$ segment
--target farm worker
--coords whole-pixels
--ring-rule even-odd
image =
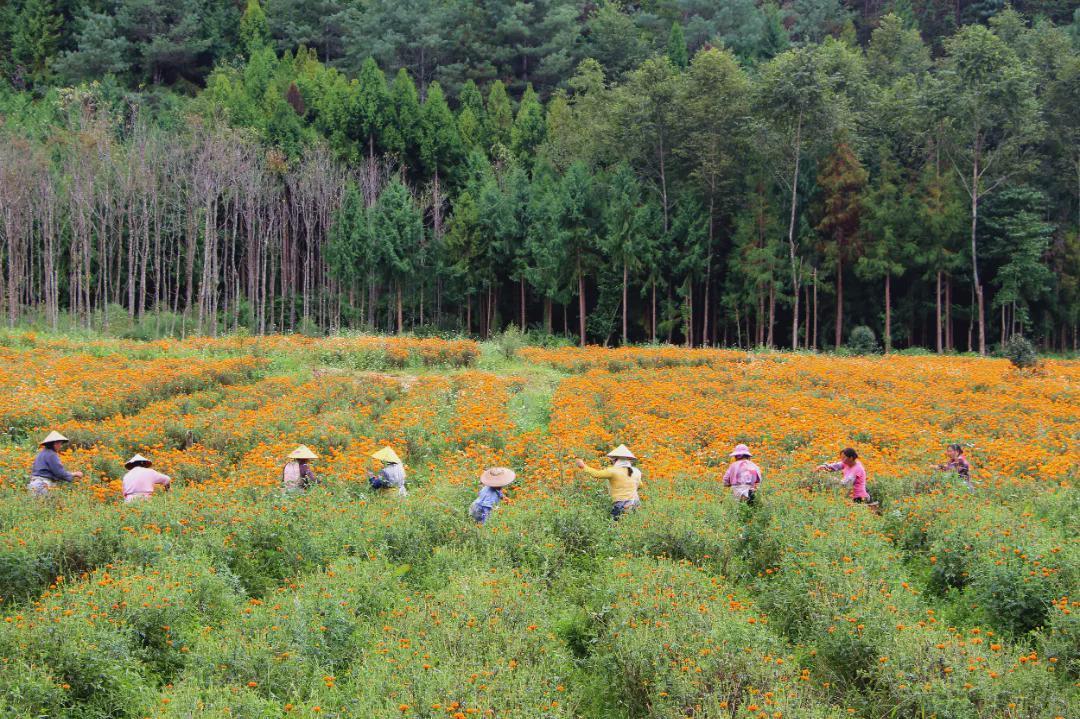
[[[638,490],[642,480],[642,472],[632,464],[637,459],[625,445],[620,445],[606,455],[613,462],[610,467],[599,469],[590,468],[581,458],[576,460],[577,466],[593,478],[608,480],[609,493],[613,503],[611,513],[612,519],[618,521],[623,514],[634,511],[640,506]]]
[[[507,468],[498,467],[486,469],[480,476],[481,487],[477,499],[473,501],[469,508],[469,515],[480,524],[484,524],[492,511],[500,502],[504,496],[502,489],[512,483],[516,477],[515,472]]]
[[[973,489],[970,477],[970,464],[964,455],[964,448],[959,444],[954,443],[949,445],[946,450],[947,462],[934,466],[938,471],[947,472],[953,472],[958,475],[969,489]]]
[[[852,487],[851,496],[855,503],[870,503],[871,499],[866,489],[866,471],[858,457],[857,452],[852,448],[845,448],[840,455],[840,461],[819,465],[816,469],[820,471],[842,471],[842,477],[841,484]]]
[[[730,454],[735,461],[730,464],[723,478],[724,486],[731,487],[733,496],[742,501],[746,501],[750,506],[755,503],[756,491],[762,479],[762,473],[759,467],[750,460],[751,454],[746,444],[738,444]]]
[[[167,492],[171,484],[171,478],[151,468],[153,462],[137,453],[123,465],[128,471],[122,479],[124,501],[128,503],[139,500],[151,498],[155,485],[162,485]]]
[[[70,472],[66,470],[61,461],[58,452],[62,445],[70,440],[57,431],[52,431],[38,444],[41,448],[33,461],[28,489],[34,496],[46,496],[55,483],[60,482],[71,483],[73,479],[82,477],[83,473],[79,471]]]
[[[405,486],[406,475],[400,458],[392,448],[386,446],[372,454],[371,457],[383,463],[383,468],[376,473],[368,473],[369,482],[372,488],[386,494],[396,493],[399,497],[405,497],[407,494]]]
[[[310,464],[311,461],[317,459],[317,455],[305,445],[300,445],[288,455],[288,460],[283,469],[282,482],[284,490],[288,492],[302,491],[317,483],[317,479]]]

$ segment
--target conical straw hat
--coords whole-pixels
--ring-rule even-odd
[[[614,459],[637,459],[636,457],[625,444],[620,444],[619,446],[609,452],[607,456]]]
[[[66,442],[70,440],[64,436],[56,431],[51,431],[38,445],[43,445],[54,442],[62,441]]]
[[[515,481],[516,475],[514,471],[508,468],[497,467],[485,470],[480,477],[480,482],[485,485],[490,487],[497,488],[506,486]]]
[[[139,454],[137,454],[125,462],[125,468],[130,469],[135,465],[143,462],[146,466],[150,466],[153,463],[148,459]]]
[[[319,457],[310,449],[305,445],[300,445],[288,455],[288,459],[305,460],[313,460]]]
[[[370,455],[373,458],[388,463],[401,463],[401,459],[393,449],[387,446]]]

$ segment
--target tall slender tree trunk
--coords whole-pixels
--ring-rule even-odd
[[[945,346],[946,350],[950,352],[954,350],[953,327],[951,317],[952,300],[951,295],[951,275],[945,274],[945,300],[944,304]]]
[[[739,305],[736,302],[735,307],[735,320],[737,335],[737,347],[742,347],[742,333],[740,321]]]
[[[935,294],[936,310],[936,319],[935,323],[936,329],[936,351],[940,354],[943,350],[942,302],[942,271],[939,269],[936,274],[936,290]]]
[[[817,268],[814,268],[812,280],[813,282],[813,321],[812,344],[812,348],[816,351],[818,347],[819,305],[818,300],[818,281]]]
[[[653,278],[651,284],[651,322],[650,341],[655,344],[657,333],[657,290],[655,277]]]
[[[523,275],[519,280],[520,298],[520,330],[524,333],[526,329],[526,285],[524,277]]]
[[[774,334],[776,319],[776,290],[775,283],[770,280],[769,289],[769,314],[767,339],[766,343],[769,349],[773,348],[775,344],[775,334]]]
[[[764,345],[765,339],[765,294],[759,287],[756,291],[756,298],[755,333],[754,344],[759,347]],[[736,309],[738,305],[736,302]]]
[[[836,279],[837,304],[836,313],[835,336],[835,348],[839,349],[842,343],[843,302],[843,275],[842,258],[838,252],[837,260]]]
[[[580,347],[585,347],[586,341],[586,316],[585,281],[581,263],[581,258],[579,253],[577,260],[578,290],[579,326]]]
[[[804,296],[803,297],[804,310],[803,321],[803,346],[809,349],[811,342],[811,318],[810,314],[811,308],[811,297],[810,299],[811,289],[807,284],[803,289]]]
[[[788,235],[789,251],[793,297],[792,342],[792,347],[797,350],[799,346],[798,332],[799,328],[799,268],[797,260],[797,252],[795,236],[795,229],[797,210],[797,201],[798,183],[801,160],[801,134],[803,118],[801,111],[797,121],[794,143],[795,160],[791,188],[790,213]]]
[[[622,295],[622,343],[624,346],[628,344],[628,262],[624,257],[623,268]]]
[[[885,335],[884,339],[885,351],[887,353],[891,352],[892,348],[891,333],[891,273],[887,272],[885,276]],[[939,325],[939,346],[940,344],[940,323]]]
[[[397,334],[401,334],[403,331],[403,299],[402,284],[399,279],[396,284],[396,328]]]
[[[973,165],[973,171],[971,193],[971,239],[972,265],[974,289],[977,301],[979,340],[979,354],[985,356],[986,352],[986,341],[984,303],[984,295],[978,272],[977,251],[977,227],[979,203],[979,157],[977,149]]]

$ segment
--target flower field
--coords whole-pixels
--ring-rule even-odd
[[[10,334],[0,337],[0,427],[0,716],[67,718],[296,717],[835,718],[1045,719],[1076,717],[1080,696],[1080,362],[1046,361],[1039,372],[1019,373],[1003,360],[920,356],[860,358],[682,349],[524,349],[511,361],[474,342],[400,338],[233,337],[147,343]],[[619,442],[634,449],[644,473],[641,510],[612,524],[604,485],[577,472],[572,458],[596,462]],[[62,461],[87,476],[37,502],[24,489],[37,438],[55,427],[73,440]],[[843,488],[812,469],[848,445],[858,449],[881,513],[850,502]],[[121,462],[137,451],[174,479],[174,490],[134,505],[120,502]],[[736,503],[721,483],[731,446],[747,442],[765,475],[756,507]],[[465,515],[481,469],[500,463],[517,469],[519,479],[484,527]],[[388,443],[407,463],[408,498],[373,495],[366,482],[367,454]],[[300,442],[316,450],[319,484],[301,496],[284,496],[278,486],[285,455]],[[973,466],[974,489],[935,468],[950,442],[962,443]]]

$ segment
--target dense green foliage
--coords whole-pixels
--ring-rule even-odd
[[[597,342],[659,340],[720,344],[840,347],[849,329],[863,323],[880,334],[884,345],[982,351],[1020,332],[1058,350],[1075,349],[1080,331],[1080,23],[1065,0],[841,2],[837,0],[621,3],[385,2],[203,2],[5,0],[0,21],[0,208],[1,293],[8,320],[92,322],[118,305],[134,317],[161,311],[183,316],[178,331],[245,327],[259,331],[366,326],[394,330],[424,326],[489,334],[512,322]]]

